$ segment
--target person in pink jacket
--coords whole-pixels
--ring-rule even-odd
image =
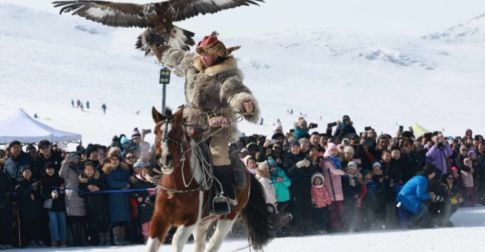
[[[324,184],[327,189],[331,199],[332,199],[332,204],[330,208],[329,219],[329,227],[328,231],[333,232],[338,231],[341,227],[341,220],[343,212],[343,207],[344,197],[342,185],[341,176],[345,175],[345,172],[341,169],[341,165],[340,161],[337,157],[338,151],[336,145],[332,143],[329,143],[323,158],[320,163],[320,167],[322,168],[322,172],[325,178]]]
[[[327,189],[324,184],[324,176],[320,172],[316,172],[311,178],[312,185],[311,192],[311,198],[313,207],[312,214],[313,222],[315,231],[319,231],[326,230],[328,219],[329,206],[331,205],[332,201],[330,197]]]

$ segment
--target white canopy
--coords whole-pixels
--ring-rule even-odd
[[[23,143],[37,143],[44,139],[53,142],[73,142],[82,140],[80,134],[63,131],[55,129],[36,120],[30,117],[23,109],[20,109],[7,120],[0,123],[0,143],[8,143],[14,140],[17,140]]]

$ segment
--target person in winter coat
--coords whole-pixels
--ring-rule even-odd
[[[52,161],[45,164],[45,173],[40,182],[40,191],[41,195],[44,200],[44,208],[47,208],[49,219],[49,226],[51,238],[51,247],[66,247],[67,234],[66,217],[65,194],[65,190],[64,179],[60,178],[56,171],[55,165]]]
[[[197,44],[196,54],[179,49],[156,47],[154,53],[162,64],[171,69],[180,77],[185,77],[185,93],[187,105],[184,109],[184,115],[187,125],[197,125],[201,128],[210,129],[199,133],[194,127],[188,127],[188,131],[193,131],[193,136],[197,138],[206,136],[210,136],[209,143],[213,166],[215,167],[214,174],[223,184],[225,196],[231,199],[235,199],[234,185],[238,186],[243,180],[244,172],[231,166],[228,143],[236,140],[234,133],[238,132],[236,120],[238,115],[253,123],[257,123],[259,118],[259,110],[256,99],[248,88],[244,85],[242,73],[237,66],[236,61],[231,53],[240,47],[227,48],[217,37],[217,33],[212,33]],[[220,209],[223,214],[230,209]]]
[[[473,167],[472,160],[468,157],[463,160],[463,165],[461,169],[460,170],[460,174],[462,185],[462,193],[464,200],[463,205],[466,206],[474,206],[476,202],[476,195],[474,183],[474,169]]]
[[[481,141],[478,146],[478,164],[475,170],[476,170],[478,177],[477,185],[478,195],[477,193],[479,203],[483,205],[485,205],[485,142]]]
[[[332,206],[330,207],[329,220],[329,226],[328,228],[329,232],[334,232],[339,230],[343,227],[341,221],[342,221],[344,198],[343,190],[342,185],[342,181],[341,177],[345,175],[345,173],[342,169],[340,160],[337,157],[338,153],[337,146],[333,143],[329,142],[327,145],[326,151],[323,158],[319,164],[325,179],[324,183],[329,193],[332,200]]]
[[[435,215],[437,215],[436,219],[439,226],[446,227],[452,227],[453,225],[450,219],[452,215],[456,212],[462,200],[459,189],[456,185],[454,177],[451,173],[446,173],[442,178],[440,186],[444,193],[444,197],[443,201],[439,203],[440,207]]]
[[[311,190],[311,197],[313,209],[312,210],[313,223],[313,227],[315,231],[319,231],[326,230],[328,218],[328,214],[329,210],[328,209],[332,202],[327,189],[324,184],[324,176],[319,172],[317,172],[312,175],[311,180],[312,187]]]
[[[311,191],[311,183],[310,179],[315,170],[310,160],[305,157],[300,151],[300,146],[298,141],[294,140],[290,142],[290,152],[285,157],[283,166],[292,182],[292,184],[290,188],[293,201],[293,205],[291,207],[293,216],[295,217],[295,231],[297,235],[307,234],[311,232],[311,210],[312,212],[310,189]]]
[[[356,135],[357,134],[355,128],[353,127],[353,123],[348,115],[344,115],[341,122],[338,123],[336,131],[334,137],[335,137],[341,140],[344,138],[346,138],[352,135]]]
[[[35,179],[39,179],[38,173],[31,167],[32,163],[32,159],[29,154],[22,151],[21,143],[18,141],[12,141],[9,145],[8,149],[11,155],[6,161],[4,165],[4,171],[15,181],[22,179],[22,173],[25,168],[28,167]]]
[[[22,240],[22,244],[27,244],[31,247],[44,246],[44,242],[41,240],[43,232],[48,231],[43,229],[41,217],[43,217],[42,202],[43,202],[40,196],[38,182],[32,178],[32,172],[30,168],[25,168],[21,173],[22,177],[18,182],[16,188],[20,218],[20,225]]]
[[[86,245],[87,238],[85,230],[86,222],[86,211],[84,198],[79,195],[79,175],[82,174],[82,168],[80,162],[79,153],[73,152],[68,154],[62,163],[59,172],[60,177],[64,179],[65,183],[66,193],[65,197],[66,199],[66,209],[68,224],[68,240],[72,245],[77,246]]]
[[[95,245],[110,245],[108,206],[106,206],[107,198],[106,194],[99,193],[107,188],[107,186],[103,176],[95,167],[96,167],[95,163],[88,161],[84,163],[83,173],[79,175],[79,188],[81,196],[85,199],[86,210],[87,214],[87,235],[89,243]]]
[[[129,243],[126,239],[126,228],[130,221],[130,210],[129,195],[126,193],[111,193],[108,195],[110,210],[110,219],[113,229],[114,245],[123,245]],[[107,156],[109,161],[103,166],[103,170],[108,188],[111,190],[118,190],[127,189],[130,187],[129,180],[130,176],[128,166],[124,163],[121,162],[121,152],[119,148],[115,147],[111,147]]]
[[[271,182],[274,188],[278,210],[278,212],[283,213],[287,211],[291,197],[289,188],[292,183],[288,176],[286,174],[283,169],[278,166],[276,161],[270,156],[267,161],[270,169],[271,178]]]
[[[433,179],[436,174],[436,168],[433,164],[429,164],[424,168],[423,172],[415,176],[405,184],[397,196],[398,206],[405,209],[411,213],[411,217],[408,222],[408,228],[416,228],[422,226],[428,219],[428,207],[426,203],[427,202],[435,198],[435,194],[432,192],[428,192],[428,185],[429,181]]]
[[[146,189],[146,191],[140,191],[132,193],[132,197],[136,202],[136,211],[134,211],[136,214],[136,220],[138,233],[142,235],[145,241],[148,240],[151,222],[150,221],[153,213],[154,207],[153,202],[151,197],[154,197],[154,190],[151,190],[156,186],[148,180],[150,171],[150,168],[148,164],[141,160],[137,160],[134,165],[135,173],[131,179],[131,189]]]
[[[307,122],[303,117],[299,117],[297,122],[295,122],[294,133],[293,133],[296,140],[300,140],[302,138],[309,138],[310,136],[308,132],[309,132],[309,130]]]
[[[347,165],[346,170],[345,169],[346,174],[341,177],[342,181],[342,187],[344,194],[343,224],[344,228],[347,230],[353,230],[356,226],[359,216],[357,216],[357,212],[358,200],[360,199],[362,188],[362,176],[358,170],[358,166],[354,161],[350,161]]]
[[[384,224],[386,204],[386,197],[388,182],[384,175],[381,164],[379,162],[375,162],[372,166],[372,170],[366,175],[366,186],[367,194],[365,200],[365,206],[366,222],[370,228],[382,228]]]
[[[43,174],[44,172],[44,168],[47,162],[49,162],[53,164],[57,173],[60,170],[61,164],[63,160],[61,152],[53,150],[52,143],[47,140],[43,140],[39,142],[38,147],[38,151],[36,155],[35,161],[33,165]]]
[[[275,190],[270,179],[270,174],[269,165],[267,161],[264,161],[259,164],[257,169],[256,172],[256,178],[263,188],[265,193],[265,198],[266,204],[271,205],[276,211],[277,207],[277,204]]]
[[[427,163],[430,163],[437,167],[437,177],[440,178],[442,174],[447,173],[449,167],[448,158],[452,156],[452,152],[451,148],[446,139],[442,134],[439,134],[433,138],[434,145],[427,151],[426,156]]]
[[[0,246],[0,250],[4,248],[8,249],[12,248],[13,242],[12,238],[14,237],[13,232],[12,224],[13,220],[12,211],[12,201],[14,188],[14,184],[9,176],[0,168],[0,228]]]

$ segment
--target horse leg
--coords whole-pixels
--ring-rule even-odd
[[[199,223],[193,233],[194,236],[195,252],[203,252],[205,248],[206,242],[207,231],[209,227],[212,222],[210,219],[207,220]]]
[[[176,252],[182,252],[183,248],[187,241],[191,233],[192,233],[196,226],[196,224],[189,226],[183,226],[183,225],[178,227],[172,239],[172,243],[173,251]]]
[[[153,221],[152,222],[150,226],[150,235],[148,239],[147,240],[146,247],[146,251],[149,252],[156,252],[160,249],[159,248],[164,240],[165,236],[171,225],[166,221],[164,220],[159,216],[154,216],[151,221]]]
[[[227,235],[231,229],[235,220],[225,219],[226,220],[219,219],[217,225],[215,232],[211,238],[209,242],[208,246],[205,252],[217,252],[222,244],[223,240]]]

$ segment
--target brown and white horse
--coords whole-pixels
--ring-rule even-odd
[[[158,183],[158,187],[154,213],[151,220],[150,236],[147,242],[147,251],[154,252],[158,250],[168,231],[172,226],[176,226],[177,230],[172,239],[173,251],[182,251],[190,235],[194,234],[195,251],[199,252],[206,251],[218,251],[223,240],[231,229],[236,219],[240,214],[247,226],[250,245],[255,249],[261,249],[271,238],[271,231],[269,215],[265,202],[262,188],[253,175],[245,172],[246,182],[244,188],[236,190],[237,205],[228,215],[216,216],[209,214],[205,207],[208,203],[209,193],[201,184],[209,175],[195,166],[193,160],[198,158],[194,151],[198,144],[191,137],[186,128],[183,117],[183,106],[173,116],[169,113],[161,114],[153,107],[152,116],[156,124],[154,132],[156,145],[155,156],[164,173]],[[217,221],[216,229],[206,248],[207,231],[213,221]]]

